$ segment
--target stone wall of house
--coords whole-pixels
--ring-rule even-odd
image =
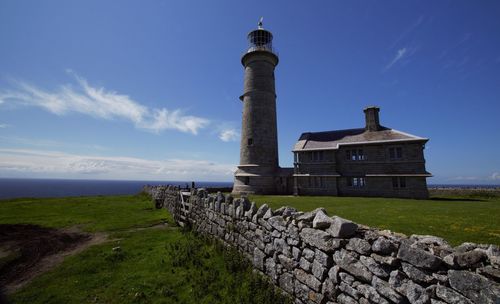
[[[500,303],[500,250],[498,246],[466,243],[453,248],[439,237],[415,235],[409,237],[388,231],[382,231],[357,224],[337,216],[329,217],[323,208],[304,213],[287,206],[273,210],[265,204],[258,207],[246,198],[235,199],[229,195],[209,194],[203,189],[192,189],[185,224],[191,225],[196,231],[217,238],[226,244],[236,248],[252,261],[255,268],[269,277],[272,282],[294,298],[297,303],[430,303],[434,304],[453,303]],[[180,208],[179,189],[171,187],[146,187],[145,191],[164,200],[166,206],[177,220]]]

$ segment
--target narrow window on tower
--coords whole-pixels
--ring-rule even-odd
[[[249,185],[250,179],[250,177],[246,176],[248,177],[244,177],[243,179],[244,185]]]
[[[254,139],[250,138],[247,140],[248,146],[252,146],[253,144],[253,140]]]

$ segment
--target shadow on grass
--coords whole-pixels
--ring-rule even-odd
[[[437,197],[433,197],[429,199],[435,201],[459,201],[476,202],[483,202],[488,201],[483,199],[467,198],[453,198]]]

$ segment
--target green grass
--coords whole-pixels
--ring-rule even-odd
[[[286,205],[294,207],[301,211],[310,211],[319,207],[324,207],[330,216],[337,215],[361,224],[382,229],[387,229],[409,235],[414,234],[428,234],[442,237],[454,246],[466,242],[500,244],[500,197],[489,198],[447,197],[435,197],[429,200],[419,200],[388,198],[349,197],[322,197],[318,196],[312,197],[304,196],[300,197],[286,196],[250,196],[250,200],[260,204],[266,203],[274,209]]]
[[[112,197],[83,197],[48,199],[20,199],[0,202],[0,224],[29,223],[53,227],[77,226],[87,231],[96,231],[108,233],[110,238],[109,242],[91,247],[78,255],[67,257],[61,265],[37,278],[24,288],[9,296],[11,303],[206,303],[288,303],[286,298],[277,293],[274,287],[257,275],[252,273],[250,265],[237,252],[222,248],[219,244],[196,236],[173,226],[161,229],[152,228],[137,230],[132,228],[145,227],[172,219],[165,209],[157,210],[146,196],[114,196]],[[120,250],[112,250],[119,245]]]
[[[148,197],[144,195],[134,196],[108,196],[53,198],[39,199],[34,198],[7,200],[0,201],[0,223],[7,224],[27,223],[56,228],[76,226],[80,226],[84,230],[89,232],[122,230],[126,228],[145,227],[165,221],[169,219],[169,215],[165,210],[160,211],[156,210]]]

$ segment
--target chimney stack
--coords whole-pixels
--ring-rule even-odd
[[[379,131],[381,128],[379,121],[379,114],[380,108],[376,106],[369,106],[364,109],[366,126],[365,125],[365,130],[368,131]]]

